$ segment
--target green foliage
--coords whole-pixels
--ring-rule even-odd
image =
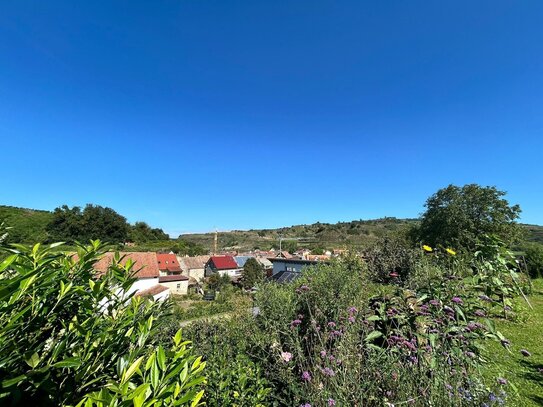
[[[282,250],[284,250],[290,253],[293,253],[298,250],[298,242],[295,240],[286,240],[282,242]]]
[[[524,253],[524,259],[528,273],[533,278],[543,277],[543,244],[532,243],[531,244],[527,244],[522,248]]]
[[[229,276],[225,274],[222,274],[216,273],[214,274],[213,274],[207,278],[207,284],[209,289],[213,290],[217,290],[219,291],[231,285],[231,280]]]
[[[199,244],[179,238],[178,238],[175,244],[171,246],[171,251],[182,256],[191,256],[206,255],[209,251]]]
[[[254,354],[258,345],[260,333],[246,316],[228,320],[209,322],[197,322],[186,328],[186,334],[194,343],[197,351],[204,355],[207,363],[206,372],[208,379],[203,400],[210,406],[235,406],[260,407],[272,405],[271,385],[267,378],[262,364],[252,359],[250,355]]]
[[[47,211],[33,210],[24,208],[20,208],[5,206],[0,206],[0,223],[4,222],[10,228],[8,241],[14,243],[20,243],[43,242],[47,240],[48,236],[46,230],[46,225],[52,220],[52,213]]]
[[[450,247],[460,250],[472,251],[476,249],[479,239],[485,235],[495,235],[508,244],[518,240],[520,233],[520,228],[516,221],[521,211],[518,205],[509,205],[508,201],[502,198],[506,193],[498,190],[494,187],[482,187],[476,184],[471,184],[461,187],[451,185],[438,191],[428,199],[425,205],[427,210],[423,215],[419,233],[419,238],[421,242],[435,247],[439,245]]]
[[[386,283],[391,282],[398,283],[408,280],[412,271],[420,259],[421,255],[420,250],[414,249],[407,245],[405,241],[397,237],[387,237],[380,239],[363,253],[368,268],[368,272],[371,279],[376,282]]]
[[[254,287],[258,284],[264,281],[265,276],[263,267],[256,259],[251,257],[246,262],[243,268],[241,279],[241,283],[244,288],[249,289]]]
[[[173,348],[167,350],[152,345],[164,316],[169,312],[169,304],[162,304],[128,294],[134,282],[131,262],[121,265],[118,255],[105,274],[97,275],[92,265],[107,251],[97,240],[89,246],[78,246],[77,256],[55,252],[55,245],[26,247],[21,245],[1,248],[10,255],[0,264],[0,400],[1,404],[53,406],[63,405],[100,406],[136,405],[143,406],[172,405],[174,401],[180,405],[197,405],[201,394],[203,364],[191,354],[189,342],[183,342],[180,331],[175,335]]]
[[[85,242],[94,239],[98,239],[113,243],[121,243],[127,240],[129,235],[130,227],[125,218],[114,211],[113,209],[96,205],[88,204],[82,211],[80,207],[70,208],[66,205],[56,208],[53,214],[53,218],[47,226],[47,230],[51,240],[55,241],[78,242]]]
[[[143,222],[137,222],[130,228],[129,238],[132,242],[143,243],[150,241],[163,240],[169,240],[169,235],[165,233],[162,229],[156,228],[151,228],[147,223]]]

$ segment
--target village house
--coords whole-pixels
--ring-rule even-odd
[[[158,280],[160,285],[169,289],[172,294],[180,295],[184,295],[188,293],[189,277],[185,276],[181,274],[174,274],[172,275],[160,276]]]
[[[300,277],[301,273],[304,268],[315,266],[319,262],[309,260],[297,259],[293,259],[271,258],[270,260],[273,264],[273,269],[272,274],[270,278],[278,282],[290,282]]]
[[[157,257],[158,265],[160,271],[160,275],[163,276],[175,274],[181,274],[182,270],[180,266],[179,262],[175,254],[171,253],[157,253]]]
[[[182,270],[182,274],[189,278],[189,284],[193,284],[200,283],[204,280],[205,276],[205,268],[206,264],[211,257],[208,255],[204,255],[202,256],[182,257],[178,256],[177,258],[180,266]]]
[[[120,263],[124,266],[129,259],[134,262],[133,270],[136,280],[130,289],[126,294],[131,294],[135,292],[137,296],[149,296],[157,300],[163,300],[169,297],[173,281],[160,281],[161,276],[166,276],[167,268],[159,269],[158,257],[155,252],[119,252],[122,259]],[[115,253],[108,251],[94,266],[99,273],[105,273],[113,260]],[[179,274],[176,275],[172,273],[173,277],[184,277],[176,281],[173,292],[177,294],[186,294],[188,287],[188,278]],[[175,265],[171,265],[170,269],[175,270]],[[170,259],[168,259],[168,265],[170,265]],[[179,288],[176,284],[180,284]]]
[[[221,275],[227,275],[233,278],[240,277],[242,268],[239,267],[235,260],[233,256],[225,256],[211,256],[206,264],[205,269],[205,276],[208,277],[212,275],[217,273]]]

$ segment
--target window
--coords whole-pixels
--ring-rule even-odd
[[[181,289],[181,284],[179,283],[178,282],[177,287],[178,290]]]

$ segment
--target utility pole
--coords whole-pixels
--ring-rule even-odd
[[[217,253],[218,247],[218,231],[219,230],[215,229],[214,242],[214,255],[218,254]]]

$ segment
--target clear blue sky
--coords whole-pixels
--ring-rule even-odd
[[[383,216],[416,217],[422,212],[425,199],[438,189],[452,183],[460,185],[474,182],[507,190],[510,201],[523,207],[522,221],[543,224],[543,1],[243,1],[47,1],[5,0],[0,3],[0,92],[1,204],[45,209],[90,203],[112,207],[132,221],[144,220],[171,233],[285,226],[292,224],[374,218]]]

